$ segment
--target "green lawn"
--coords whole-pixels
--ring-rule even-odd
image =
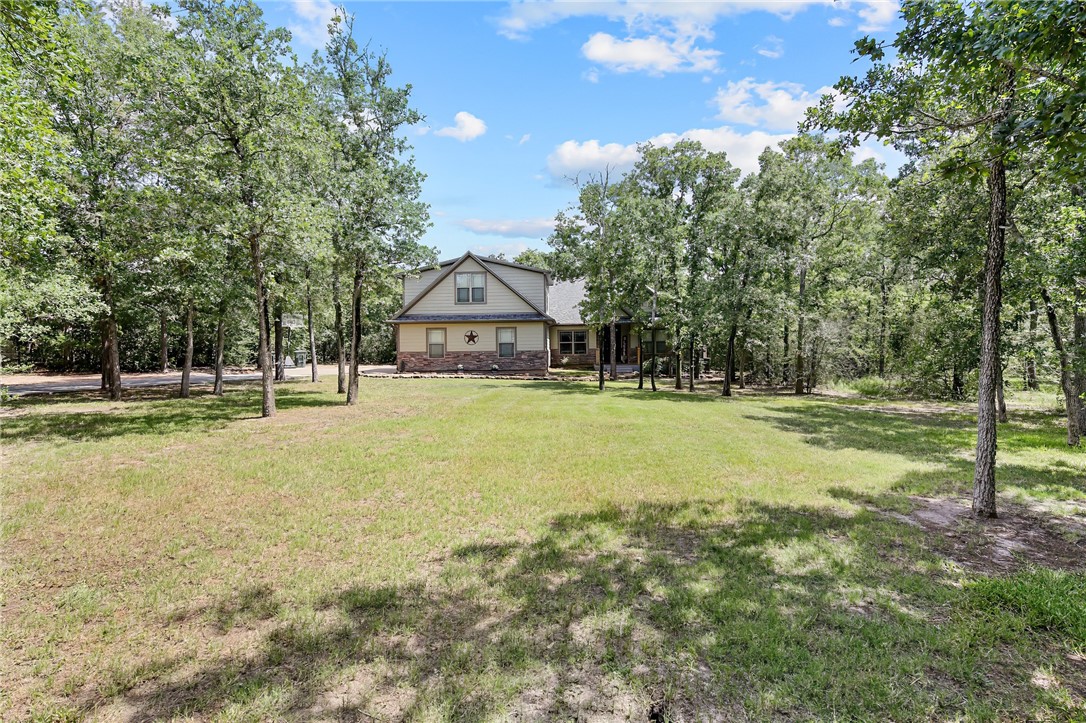
[[[4,614],[0,718],[145,720],[169,717],[227,720],[649,719],[1057,719],[1086,717],[1086,583],[1080,571],[972,566],[959,555],[986,552],[964,522],[954,532],[957,554],[909,517],[911,495],[952,498],[968,492],[974,431],[967,409],[843,398],[639,392],[626,382],[599,394],[591,383],[362,378],[360,406],[343,407],[332,382],[283,384],[276,420],[259,420],[257,389],[232,386],[225,398],[169,399],[166,391],[139,391],[118,405],[82,395],[9,402],[2,423]],[[1014,410],[1000,440],[1002,502],[1014,511],[1031,505],[1064,516],[1086,502],[1086,452],[1064,448],[1059,415],[1047,397]],[[1063,545],[1081,545],[1072,518],[1064,517]]]

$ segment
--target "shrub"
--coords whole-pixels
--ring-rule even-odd
[[[852,390],[861,395],[867,397],[875,397],[884,398],[898,395],[898,391],[890,381],[876,376],[868,376],[850,382],[849,386]]]

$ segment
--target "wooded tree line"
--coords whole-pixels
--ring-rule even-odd
[[[666,148],[644,146],[634,170],[617,179],[608,172],[580,183],[577,203],[558,216],[550,252],[521,258],[549,264],[559,276],[583,276],[589,281],[584,316],[602,327],[626,315],[666,336],[674,351],[675,387],[682,387],[682,356],[693,388],[698,347],[707,347],[725,372],[722,393],[748,378],[809,391],[824,379],[881,376],[906,393],[958,397],[977,393],[979,415],[973,510],[979,516],[995,516],[996,422],[1007,417],[1002,393],[1009,382],[1036,390],[1041,380],[1057,380],[1066,411],[1068,444],[1077,445],[1086,428],[1086,110],[1086,4],[1061,2],[906,0],[901,9],[905,27],[891,44],[866,38],[856,43],[856,55],[870,63],[865,75],[843,77],[801,125],[799,136],[761,154],[758,172],[744,178],[725,156],[687,140]],[[870,160],[856,163],[852,149],[871,136],[891,143],[911,159],[892,181]]]
[[[1055,0],[907,0],[900,8],[905,27],[891,43],[862,38],[855,48],[867,71],[838,81],[835,94],[810,111],[799,136],[761,154],[758,171],[744,178],[725,156],[686,140],[670,147],[644,146],[637,167],[620,178],[607,173],[580,183],[577,203],[558,216],[551,250],[520,259],[589,280],[584,315],[602,326],[629,313],[675,348],[676,385],[702,347],[725,371],[722,393],[749,381],[784,384],[801,393],[833,378],[880,377],[909,393],[979,398],[974,511],[993,516],[996,434],[1005,384],[1058,383],[1072,445],[1086,432],[1086,190],[1086,5]],[[0,334],[6,354],[60,366],[100,368],[111,397],[120,398],[122,371],[181,362],[185,381],[196,357],[212,362],[220,381],[226,361],[257,361],[263,372],[263,414],[274,414],[274,379],[281,376],[290,333],[339,360],[339,390],[357,402],[356,364],[390,337],[382,321],[396,304],[399,271],[432,262],[435,252],[419,243],[429,217],[404,131],[422,118],[410,105],[410,86],[395,86],[386,55],[357,44],[348,14],[335,17],[326,49],[301,63],[291,51],[288,31],[268,27],[251,1],[180,0],[169,9],[130,3],[96,6],[69,0],[4,0],[0,10],[0,197]],[[853,148],[871,136],[892,143],[911,159],[893,180],[870,160],[856,163]],[[284,331],[285,314],[304,312],[306,330]]]
[[[273,381],[284,378],[284,360],[295,348],[307,349],[316,380],[316,356],[339,359],[339,390],[357,401],[356,365],[364,358],[388,358],[392,336],[384,320],[399,304],[397,272],[431,262],[436,253],[419,242],[430,221],[404,131],[422,118],[410,105],[410,86],[395,86],[387,57],[353,39],[353,17],[341,11],[330,25],[328,45],[303,64],[292,52],[288,30],[267,27],[257,6],[247,1],[181,0],[173,9],[126,2],[103,5],[17,0],[0,5],[0,83],[5,94],[0,185],[4,211],[0,225],[0,334],[7,359],[64,368],[102,368],[103,389],[118,400],[123,370],[183,368],[181,395],[187,397],[194,358],[216,369],[215,393],[221,394],[224,364],[257,362],[263,373],[263,414],[275,414]],[[305,327],[291,330],[283,319],[301,313]]]

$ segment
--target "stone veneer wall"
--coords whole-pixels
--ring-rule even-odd
[[[463,373],[492,373],[492,365],[497,365],[499,373],[526,374],[545,374],[547,370],[546,352],[542,350],[517,352],[515,357],[499,358],[497,351],[447,351],[443,358],[429,358],[425,352],[397,352],[397,369],[406,372],[458,372],[457,366],[463,364]]]
[[[587,354],[560,354],[557,348],[552,348],[550,352],[550,365],[555,368],[568,367],[572,368],[585,367],[591,368],[595,366],[597,353],[595,348],[590,348]],[[565,365],[561,364],[563,359],[568,360]]]

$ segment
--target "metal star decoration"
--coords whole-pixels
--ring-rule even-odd
[[[473,329],[465,334],[465,339],[466,343],[470,345],[474,345],[478,340],[479,336]]]

